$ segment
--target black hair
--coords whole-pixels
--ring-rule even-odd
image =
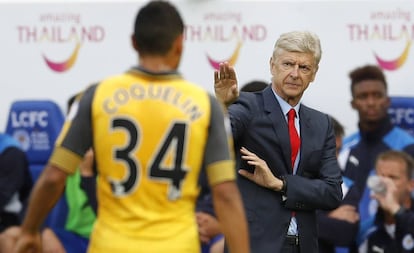
[[[255,80],[249,82],[244,85],[243,86],[240,90],[246,92],[251,92],[260,91],[264,89],[270,84],[263,81]]]
[[[134,29],[134,36],[139,54],[144,55],[158,55],[163,56],[168,52],[176,38],[184,32],[184,23],[177,9],[170,3],[166,1],[151,1],[140,9],[136,17]]]
[[[360,82],[362,81],[369,80],[376,80],[381,81],[384,85],[386,91],[387,89],[387,82],[384,74],[381,68],[375,65],[364,65],[366,66],[359,67],[353,70],[349,73],[349,76],[351,80],[351,94],[353,94],[355,85]]]

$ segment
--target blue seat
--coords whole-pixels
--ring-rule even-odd
[[[12,103],[9,113],[8,120],[6,127],[6,132],[12,136],[20,142],[23,149],[26,152],[33,181],[35,183],[47,163],[50,156],[53,150],[55,142],[59,134],[64,122],[64,115],[60,107],[54,101],[48,100],[19,100]],[[66,201],[64,195],[58,202],[55,207],[49,215],[45,223],[46,226],[51,226],[64,227],[67,211]]]
[[[414,135],[414,97],[396,96],[392,96],[391,99],[391,104],[389,109],[389,113],[391,117],[392,123],[406,130],[412,134]]]

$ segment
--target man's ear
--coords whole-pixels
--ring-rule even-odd
[[[136,51],[138,52],[138,47],[134,34],[132,34],[131,37],[131,43],[133,47],[135,50]]]
[[[181,35],[177,36],[176,41],[175,39],[173,46],[174,44],[174,53],[177,55],[181,56],[183,52],[184,43],[184,39],[183,34],[179,34]]]
[[[355,110],[356,110],[356,108],[355,103],[353,98],[350,103],[352,108]]]
[[[274,70],[274,64],[275,64],[273,60],[273,57],[270,57],[269,61],[269,65],[270,71],[273,77],[275,74],[274,72],[273,74]]]

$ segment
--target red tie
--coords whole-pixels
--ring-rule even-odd
[[[291,158],[292,170],[293,170],[296,157],[298,153],[300,145],[300,139],[297,131],[295,125],[295,120],[296,112],[293,108],[289,110],[288,115],[288,126],[290,139],[291,147]]]

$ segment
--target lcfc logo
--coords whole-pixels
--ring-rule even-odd
[[[20,25],[17,27],[18,37],[18,41],[23,44],[35,44],[42,45],[42,50],[41,57],[48,68],[55,72],[61,73],[69,70],[76,64],[81,47],[85,43],[99,43],[103,41],[105,37],[105,31],[103,27],[99,25],[85,25],[81,20],[80,14],[72,13],[46,13],[40,15],[38,22],[34,25]],[[61,59],[53,53],[53,48],[59,47],[59,52],[68,52]]]

